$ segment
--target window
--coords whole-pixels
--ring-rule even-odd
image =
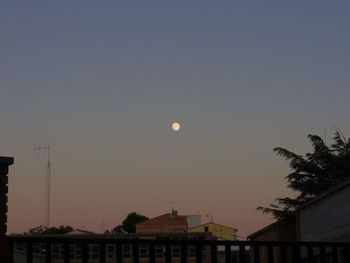
[[[192,258],[196,257],[196,247],[192,245],[188,246],[188,255],[191,259]],[[196,237],[192,236],[193,237],[189,237],[189,240],[196,240]]]
[[[209,232],[209,227],[207,226],[205,226],[205,232]]]
[[[189,246],[188,248],[189,254],[188,252],[190,259],[192,256],[192,258],[196,257],[196,247],[194,246]]]
[[[34,243],[33,246],[33,254],[44,254],[45,252],[45,244],[38,243]]]
[[[172,248],[172,257],[175,258],[179,258],[181,255],[181,249],[180,245],[173,245]]]
[[[82,245],[80,244],[70,244],[69,249],[70,259],[73,260],[78,259],[79,261],[82,257]]]
[[[75,244],[70,244],[69,249],[70,259],[75,259],[75,248],[76,248]]]
[[[177,244],[178,245],[172,245],[172,257],[175,258],[179,258],[181,255],[181,246]],[[179,237],[174,237],[171,239],[175,240],[179,240]]]
[[[115,257],[115,246],[111,244],[110,244],[106,246],[106,255],[107,259],[114,259]]]
[[[140,244],[139,249],[140,259],[147,259],[148,257],[148,245],[142,244]]]
[[[163,258],[164,256],[165,247],[162,245],[156,245],[155,248],[155,257],[158,258]]]
[[[202,254],[201,252],[202,258],[204,258],[206,254],[206,250],[205,246],[202,246],[201,251],[202,249]],[[200,236],[199,235],[198,240],[205,240],[205,237],[204,236]]]
[[[76,244],[75,247],[75,259],[81,259],[82,257],[82,245],[80,244]]]
[[[89,252],[88,250],[88,258],[91,259],[98,259],[99,257],[99,246],[97,245],[89,245],[88,248]]]
[[[64,248],[63,244],[52,244],[52,257],[54,261],[63,260],[64,258]]]
[[[24,251],[25,247],[24,245],[26,244],[23,243],[15,243],[15,245],[14,249],[18,251]]]
[[[127,244],[128,245],[123,245],[123,258],[126,259],[131,259],[131,252],[132,248],[131,250],[131,245]]]

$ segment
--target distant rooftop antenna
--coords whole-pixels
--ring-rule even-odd
[[[210,213],[207,213],[206,216],[208,223],[210,219]]]
[[[170,200],[171,206],[171,212],[172,214],[175,210],[174,203],[176,203],[172,200],[171,202]]]
[[[50,154],[51,149],[50,144],[49,144],[45,146],[40,146],[40,143],[39,146],[35,148],[39,153],[39,155],[41,151],[47,151],[47,158],[46,177],[46,194],[45,213],[45,226],[48,227],[50,226],[50,207],[51,187],[51,162],[50,157],[51,159],[51,152]]]
[[[105,222],[103,218],[101,225],[102,233],[104,233],[104,228]]]

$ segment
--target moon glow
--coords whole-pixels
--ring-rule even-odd
[[[179,123],[177,122],[173,122],[171,125],[172,130],[175,131],[179,131],[180,129],[181,128]]]

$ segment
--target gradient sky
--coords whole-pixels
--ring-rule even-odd
[[[202,214],[202,223],[206,221],[206,214],[213,214],[216,222],[237,228],[243,237],[272,221],[254,210],[257,206],[270,204],[274,198],[290,195],[283,178],[288,174],[288,164],[272,152],[273,147],[282,146],[301,154],[311,150],[306,137],[309,133],[325,136],[329,142],[336,124],[346,136],[350,135],[349,111],[350,87],[350,1],[195,1],[183,0],[119,1],[2,1],[0,11],[0,116],[1,122],[0,155],[15,156],[15,164],[10,168],[8,232],[22,232],[44,223],[45,155],[39,155],[33,150],[35,144],[49,143],[53,146],[52,171],[52,225],[66,224],[99,232],[103,220],[105,230],[120,223],[127,213],[134,211],[153,217],[170,211],[172,200],[181,214]],[[171,121],[179,121],[183,127],[179,133],[170,132]]]

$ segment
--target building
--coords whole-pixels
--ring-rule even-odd
[[[267,226],[255,232],[248,236],[248,240],[255,241],[291,241],[289,242],[297,241],[296,228],[296,222],[295,218],[285,221],[278,221]],[[268,263],[267,254],[268,256],[267,248],[264,248],[259,251],[261,263]],[[273,247],[274,262],[281,262],[281,256],[280,251],[277,247]],[[287,249],[287,256],[288,262],[287,263],[291,262],[292,255],[292,251],[289,249]],[[250,257],[252,263],[253,261],[253,252],[254,251],[250,250]]]
[[[214,239],[223,240],[233,241],[236,240],[237,234],[237,229],[212,222],[209,222],[196,227],[194,227],[189,229],[188,232],[192,232],[196,233],[201,232],[207,233],[211,233]],[[225,262],[225,247],[223,246],[218,246],[217,251],[218,262],[221,263]],[[233,250],[232,248],[231,255],[231,261],[234,262],[238,262],[238,257],[237,250]]]
[[[350,180],[334,188],[317,198],[309,202],[297,210],[298,232],[298,237],[299,241],[327,241],[350,242]]]
[[[350,242],[350,180],[349,180],[325,193],[311,201],[307,203],[296,211],[296,219],[288,222],[276,222],[255,232],[248,237],[252,241],[293,241],[316,242]],[[260,255],[262,262],[267,262],[267,251],[261,248]],[[344,249],[339,249],[337,252],[341,262],[343,262]],[[302,248],[300,252],[302,260],[307,257],[307,251]],[[331,251],[328,247],[325,252],[327,258],[331,259]],[[275,258],[275,262],[279,262],[279,251],[274,251]],[[314,256],[315,261],[319,256],[319,252],[315,251]],[[287,251],[289,258],[291,251]]]
[[[211,234],[209,233],[160,233],[158,234],[121,234],[109,236],[115,239],[121,239],[125,240],[130,239],[140,239],[155,240],[159,239],[182,240],[195,240],[212,239]],[[64,244],[60,243],[54,243],[51,248],[51,258],[53,263],[64,263]],[[45,243],[40,244],[33,244],[33,262],[41,263],[45,263]],[[70,252],[70,263],[80,263],[82,259],[82,244],[72,244],[69,246]],[[26,249],[24,243],[16,243],[14,247],[14,258],[16,263],[26,263]],[[116,255],[117,255],[116,243],[107,243],[105,254],[106,258],[105,263],[117,263]],[[88,259],[90,263],[99,263],[100,249],[99,244],[90,244],[88,247]],[[122,247],[122,252],[123,262],[133,263],[133,248],[131,244],[124,244]],[[148,263],[150,254],[148,245],[139,245],[139,263]],[[155,256],[158,263],[165,263],[165,245],[155,245]],[[172,262],[176,263],[180,263],[181,259],[181,245],[171,245],[171,250]],[[196,247],[190,245],[187,247],[188,263],[192,263],[196,262]],[[210,252],[209,248],[202,248],[202,263],[210,263]],[[106,237],[106,235],[90,234],[85,234],[86,238],[93,237]]]
[[[84,229],[73,229],[72,231],[67,233],[67,235],[95,235],[97,234],[91,231],[88,231]]]
[[[271,224],[249,235],[247,238],[252,241],[297,241],[296,228],[296,221],[294,218],[287,221],[278,221]]]
[[[213,237],[222,240],[236,240],[237,234],[237,229],[212,222],[209,222],[196,227],[194,227],[189,229],[188,232],[208,232],[212,233]]]
[[[187,232],[189,224],[191,226],[200,225],[200,216],[194,215],[189,216],[179,215],[174,209],[171,213],[165,214],[140,223],[136,225],[136,234],[124,234],[112,235],[113,238],[126,240],[129,239],[142,239],[155,240],[159,239],[180,240],[196,240],[213,239],[211,233],[200,232],[202,233]],[[52,262],[57,263],[62,263],[64,260],[64,244],[56,244],[52,244]],[[81,244],[70,244],[70,262],[81,262],[82,258],[82,248]],[[99,244],[90,244],[88,247],[88,256],[89,262],[95,263],[99,262],[100,252]],[[36,262],[45,262],[45,244],[34,244],[33,249],[33,255]],[[112,244],[106,244],[106,263],[116,263],[116,243]],[[14,253],[16,262],[25,262],[25,248],[24,244],[15,244]],[[122,256],[124,262],[132,262],[133,258],[133,246],[125,243],[122,248]],[[75,229],[65,235],[76,235],[90,237],[106,237],[106,235],[100,235],[87,230]],[[140,263],[147,263],[149,259],[149,250],[148,245],[139,245],[139,259]],[[165,245],[155,245],[155,254],[157,262],[161,263],[165,262]],[[180,262],[181,252],[181,245],[171,245],[171,250],[172,262]],[[190,245],[187,247],[188,263],[194,263],[196,255],[196,247]],[[203,263],[210,262],[210,247],[203,247],[202,254],[202,259]]]
[[[12,256],[10,252],[10,249],[8,245],[6,240],[7,224],[7,213],[8,209],[7,205],[8,197],[8,174],[9,168],[14,162],[14,157],[4,157],[0,156],[0,262],[12,262]]]
[[[350,242],[350,179],[342,184],[330,190],[319,197],[309,202],[297,210],[297,233],[299,241],[330,242]],[[344,249],[339,249],[337,253],[340,259],[340,262],[344,262]],[[331,251],[328,247],[325,252],[327,257],[331,259]]]
[[[178,212],[176,210],[172,210],[172,212],[141,222],[136,225],[136,233],[142,234],[149,233],[183,233],[188,231],[189,226],[194,227],[200,225],[200,215],[193,215],[189,216],[183,215],[178,215]]]

